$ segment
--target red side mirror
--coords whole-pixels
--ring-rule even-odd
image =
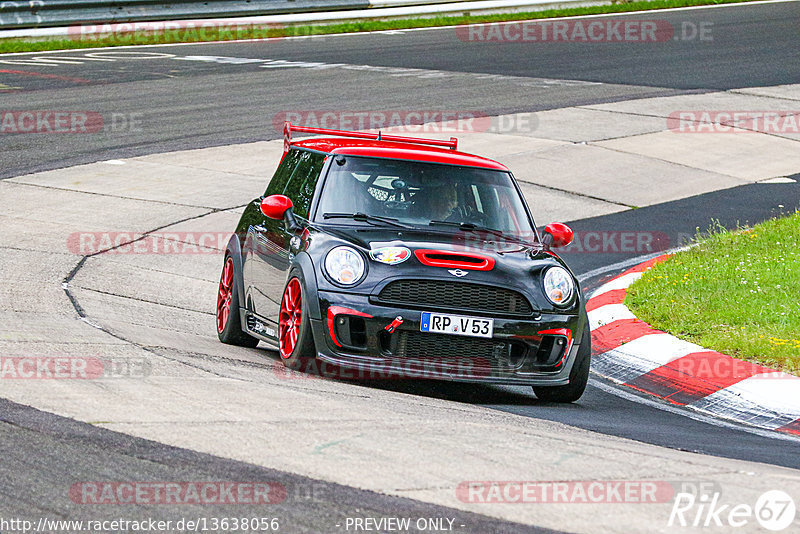
[[[551,247],[560,247],[569,245],[573,240],[574,234],[572,229],[568,226],[562,223],[556,223],[549,223],[545,228],[545,233],[549,234],[552,238]]]
[[[284,218],[286,211],[293,207],[292,201],[287,196],[281,195],[272,195],[265,198],[261,201],[260,208],[264,215],[272,219],[280,220]]]

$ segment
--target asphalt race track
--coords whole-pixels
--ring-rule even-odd
[[[61,487],[69,486],[77,473],[100,481],[108,476],[107,467],[113,465],[115,475],[121,480],[216,480],[277,482],[285,488],[285,499],[270,508],[269,513],[280,520],[291,532],[324,532],[336,530],[347,516],[443,517],[441,507],[406,499],[392,497],[197,453],[98,429],[69,419],[56,417],[0,400],[3,416],[0,432],[4,460],[0,470],[6,483],[1,494],[3,501],[3,516],[61,518],[60,504],[64,499]],[[71,519],[114,520],[124,516],[141,519],[155,516],[159,518],[208,517],[208,505],[183,506],[166,514],[149,512],[147,506],[128,505],[121,507],[102,506],[69,514]],[[447,515],[460,532],[526,532],[547,534],[555,531],[505,522],[459,511],[447,511]],[[261,517],[264,513],[263,505],[214,506],[214,515],[218,517]],[[21,466],[33,478],[20,477]]]
[[[11,186],[9,178],[74,166],[172,152],[280,139],[280,113],[293,110],[473,110],[489,116],[526,113],[662,97],[703,94],[800,83],[800,57],[797,52],[798,1],[652,13],[640,18],[665,20],[675,28],[704,25],[713,29],[713,41],[675,39],[660,43],[483,43],[462,41],[453,28],[265,41],[71,51],[0,56],[0,110],[88,110],[103,117],[105,128],[94,135],[0,134],[0,183]],[[124,428],[104,428],[105,421],[81,422],[9,401],[0,388],[0,517],[82,518],[211,516],[264,514],[257,508],[182,506],[79,507],[63,491],[77,480],[229,480],[278,481],[288,489],[287,499],[269,510],[287,525],[285,532],[345,532],[344,518],[354,516],[449,517],[459,532],[550,532],[553,524],[475,508],[473,512],[446,506],[409,482],[414,491],[394,486],[385,494],[330,476],[307,477],[291,464],[284,468],[204,452],[147,439]],[[739,473],[748,465],[767,464],[781,476],[795,481],[800,464],[800,440],[754,432],[749,428],[700,420],[594,376],[581,402],[566,406],[538,402],[528,388],[482,386],[470,387],[438,382],[390,382],[332,385],[320,380],[303,385],[310,390],[328,391],[343,407],[369,397],[397,408],[412,399],[414,415],[424,418],[429,407],[487,422],[513,414],[547,430],[572,427],[589,443],[593,432],[665,449],[665,463],[678,451],[688,451],[709,462],[706,477],[714,479],[714,465]],[[800,174],[788,183],[749,183],[642,206],[615,199],[613,208],[592,217],[571,217],[569,223],[578,233],[601,229],[662,232],[676,242],[716,220],[727,227],[753,223],[800,208]],[[226,354],[186,352],[178,355],[144,346],[151,353],[226,377],[263,372],[275,362],[256,351]],[[583,281],[586,293],[624,268],[620,264],[640,253],[565,253],[564,257]],[[170,218],[142,216],[145,228],[216,214],[234,221],[235,209],[198,199],[199,204]],[[39,191],[48,206],[70,203],[75,197],[57,188]],[[93,310],[111,309],[118,302],[95,294],[85,300]],[[120,345],[131,341],[131,328],[102,327]],[[221,432],[209,450],[220,451],[241,443]],[[48,226],[33,216],[27,226],[36,236],[48,234]],[[408,479],[427,465],[409,452]],[[555,531],[583,531],[590,527],[565,520]],[[8,238],[1,247],[11,254],[27,247]],[[480,451],[481,460],[490,466],[502,450]],[[575,191],[589,202],[612,205],[610,200]],[[119,219],[135,227],[139,212],[132,212]],[[72,275],[92,277],[94,272],[81,273],[82,262]],[[72,301],[79,313],[84,292]],[[574,453],[558,453],[556,465]],[[556,467],[545,476],[560,481]],[[12,269],[12,260],[0,261],[0,267]],[[59,225],[57,212],[49,224]]]
[[[573,43],[482,43],[462,41],[452,29],[210,45],[170,46],[142,49],[152,54],[260,59],[426,69],[452,74],[448,78],[425,72],[403,76],[388,76],[375,69],[356,70],[279,67],[263,68],[260,63],[126,59],[136,55],[132,50],[95,54],[96,51],[25,54],[0,61],[5,85],[22,88],[23,93],[0,94],[4,109],[15,109],[24,93],[25,109],[50,109],[56,101],[63,109],[90,109],[105,114],[133,114],[141,123],[141,131],[129,131],[121,125],[117,136],[66,137],[54,147],[45,136],[17,142],[12,138],[5,140],[0,178],[94,161],[152,153],[277,138],[282,134],[270,126],[276,112],[298,109],[434,109],[477,110],[490,116],[660,95],[796,83],[800,62],[796,50],[797,4],[789,3],[664,13],[657,16],[676,27],[687,21],[697,25],[713,21],[713,42],[671,41],[664,43],[606,43],[588,47]],[[56,63],[34,58],[78,57]],[[494,74],[500,78],[482,78],[480,74]],[[561,85],[551,80],[573,81]]]

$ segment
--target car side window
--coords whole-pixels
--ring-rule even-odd
[[[291,199],[294,205],[293,210],[296,215],[307,219],[316,186],[325,161],[325,155],[311,152],[303,151],[293,173],[283,193]]]
[[[278,168],[272,178],[265,192],[265,196],[277,194],[283,194],[291,176],[296,167],[298,162],[304,153],[298,150],[290,150],[282,160]]]

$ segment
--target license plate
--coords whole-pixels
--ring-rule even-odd
[[[489,338],[493,337],[493,319],[479,318],[427,312],[423,312],[421,317],[420,332],[426,332]]]

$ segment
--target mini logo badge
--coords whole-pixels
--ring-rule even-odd
[[[470,274],[466,271],[459,269],[454,269],[452,270],[448,270],[448,272],[454,276],[458,277],[462,277],[468,275],[466,274]]]
[[[410,249],[403,247],[383,247],[370,251],[370,257],[374,260],[386,264],[393,265],[401,263],[410,258],[411,254]]]

